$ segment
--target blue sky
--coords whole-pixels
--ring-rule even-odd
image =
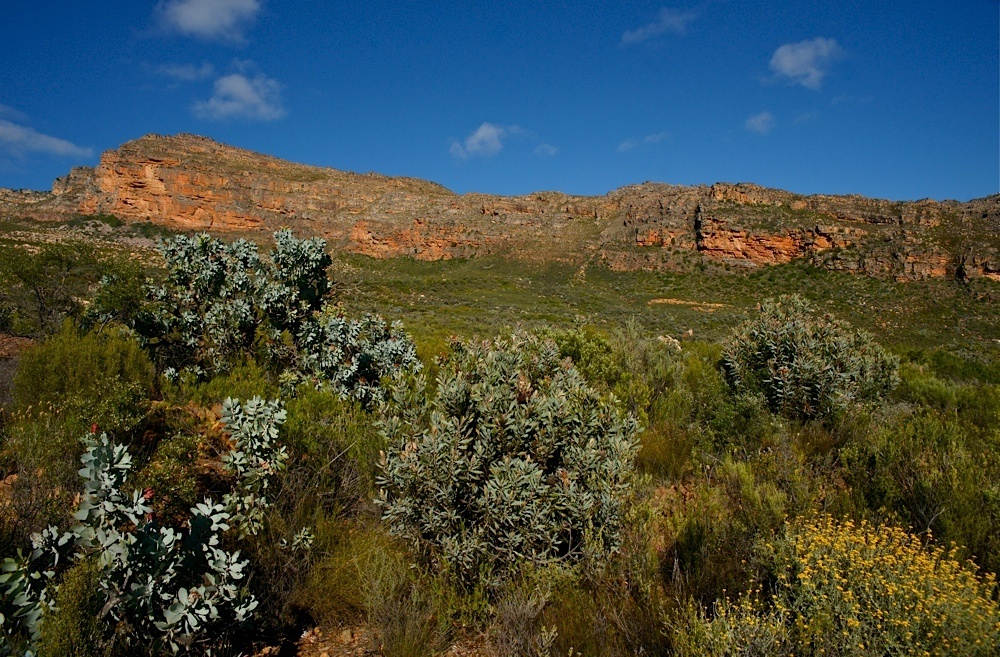
[[[438,182],[454,190],[512,194],[542,190],[601,195],[621,185],[651,180],[680,184],[752,182],[802,193],[855,193],[894,199],[982,197],[1000,191],[1000,21],[997,0],[835,2],[707,0],[698,4],[553,2],[424,2],[306,3],[275,0],[160,0],[156,2],[9,2],[0,34],[0,187],[44,189],[72,166],[97,164],[100,152],[147,133],[190,132],[290,160],[354,171],[414,176]]]

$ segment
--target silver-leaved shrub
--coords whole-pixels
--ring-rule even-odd
[[[371,314],[356,320],[346,318],[329,300],[331,286],[326,272],[332,262],[322,238],[298,240],[287,229],[274,233],[275,246],[270,253],[262,254],[255,243],[243,239],[228,243],[205,234],[175,237],[159,246],[168,273],[163,284],[146,283],[148,302],[127,321],[168,378],[190,373],[200,377],[227,370],[234,362],[258,351],[286,373],[283,379],[291,385],[307,382],[336,391],[341,397],[357,399],[366,407],[383,398],[379,380],[399,368],[419,367],[415,345],[397,322],[389,326],[379,317]]]
[[[853,404],[874,402],[886,396],[898,382],[898,359],[878,345],[867,331],[855,330],[828,315],[817,315],[806,300],[796,295],[763,301],[758,315],[735,329],[724,346],[722,367],[726,380],[737,394],[761,394],[772,412],[799,419],[825,418],[838,415]]]
[[[586,554],[601,555],[618,550],[624,510],[635,475],[633,462],[637,449],[637,423],[633,417],[623,417],[614,404],[591,389],[570,361],[561,359],[555,343],[526,334],[516,334],[505,340],[453,343],[451,354],[443,359],[433,396],[427,397],[426,382],[421,374],[397,378],[390,400],[384,405],[379,425],[387,446],[379,482],[383,517],[393,533],[408,538],[439,567],[450,569],[468,584],[497,585],[525,561],[537,564],[559,559],[576,560]]]
[[[272,476],[284,468],[288,453],[276,440],[286,412],[278,402],[254,398],[244,403],[229,398],[224,402],[222,419],[234,446],[223,458],[223,468],[235,476],[234,488],[219,504],[207,499],[193,507],[184,528],[162,526],[154,518],[143,490],[126,491],[133,460],[125,446],[113,443],[106,434],[85,436],[81,475],[85,485],[72,527],[65,533],[52,526],[32,537],[32,552],[3,560],[0,586],[0,654],[34,654],[46,613],[57,613],[58,572],[71,562],[92,559],[98,566],[100,594],[105,603],[100,621],[109,640],[130,642],[124,650],[147,650],[151,653],[187,651],[208,652],[224,633],[248,620],[259,602],[245,591],[244,580],[248,561],[222,547],[222,536],[232,523],[242,537],[260,529]]]

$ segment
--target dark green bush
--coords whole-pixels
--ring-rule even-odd
[[[722,356],[722,366],[728,383],[737,394],[761,394],[773,412],[800,419],[824,418],[837,415],[853,404],[875,402],[891,392],[898,380],[898,360],[879,346],[867,332],[855,331],[829,316],[817,316],[807,301],[798,295],[765,300],[757,317],[736,328],[728,340]]]
[[[369,502],[375,493],[375,479],[378,472],[380,454],[385,444],[375,428],[373,417],[356,402],[342,399],[335,393],[303,386],[287,405],[288,419],[284,428],[284,440],[296,456],[292,468],[301,467],[310,469],[319,478],[315,483],[348,508],[363,501]]]
[[[179,524],[187,518],[190,508],[203,499],[208,491],[203,471],[204,465],[200,464],[203,447],[200,437],[194,434],[179,433],[171,437],[159,441],[149,462],[140,473],[139,479],[152,496],[149,501],[155,517],[162,523],[173,526]]]
[[[246,358],[233,363],[228,371],[218,374],[207,380],[201,380],[191,375],[181,375],[177,381],[165,381],[163,385],[163,398],[172,403],[182,404],[190,402],[209,407],[220,404],[228,397],[247,399],[257,396],[270,399],[280,398],[281,389],[276,377],[265,367],[253,359]]]
[[[60,333],[22,353],[14,379],[14,408],[4,427],[6,438],[0,450],[0,462],[6,475],[17,475],[10,480],[10,506],[5,509],[0,541],[7,554],[24,545],[31,533],[61,522],[78,486],[79,450],[78,438],[95,424],[128,440],[136,439],[146,420],[153,383],[152,369],[147,357],[130,338],[112,331],[81,335],[68,323]]]

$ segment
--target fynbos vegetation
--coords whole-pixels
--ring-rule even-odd
[[[490,657],[673,655],[991,655],[1000,653],[1000,593],[994,575],[1000,562],[1000,370],[988,339],[998,338],[995,309],[977,295],[998,293],[993,282],[939,283],[944,299],[922,305],[921,317],[968,315],[967,331],[947,348],[931,346],[941,333],[862,332],[835,315],[873,329],[871,318],[850,312],[851,295],[884,307],[917,301],[932,288],[873,283],[796,264],[750,273],[648,274],[530,265],[503,260],[381,263],[327,253],[324,241],[277,232],[272,249],[203,235],[179,236],[160,245],[161,271],[101,253],[75,261],[76,248],[39,253],[39,262],[0,261],[0,329],[37,342],[4,362],[18,363],[8,403],[0,413],[0,610],[0,654],[105,657],[141,654],[253,654],[266,647],[319,655],[343,647],[395,657],[476,651]],[[700,305],[664,295],[709,290],[719,301]],[[411,335],[373,311],[405,319]],[[60,270],[72,284],[58,289],[49,285]]]

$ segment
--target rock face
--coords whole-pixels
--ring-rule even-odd
[[[764,266],[803,257],[830,269],[908,280],[931,277],[1000,278],[1000,194],[968,203],[924,201],[899,203],[856,196],[799,195],[749,184],[684,187],[652,183],[625,187],[601,197],[576,197],[550,191],[512,198],[477,194],[458,195],[437,184],[412,178],[353,173],[292,163],[190,135],[149,135],[104,153],[97,168],[77,168],[54,182],[51,193],[0,190],[0,215],[56,220],[82,214],[111,214],[130,222],[148,221],[175,229],[243,233],[289,227],[300,234],[324,236],[337,247],[379,258],[401,256],[432,260],[497,253],[574,262],[600,258],[616,269],[670,268],[692,256],[740,267]]]

